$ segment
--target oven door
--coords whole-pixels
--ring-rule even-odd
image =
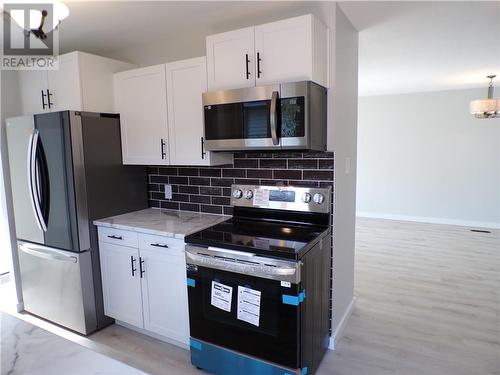
[[[210,151],[220,151],[250,149],[250,150],[281,149],[279,122],[279,85],[271,85],[251,88],[210,92],[203,94],[205,147]]]
[[[258,257],[253,271],[258,274],[258,262],[264,265],[265,259],[269,259],[269,262],[277,271],[272,280],[258,275],[246,274],[253,268],[249,259],[238,259],[238,252],[230,251],[233,260],[223,260],[223,258],[229,259],[227,254],[206,254],[206,258],[200,261],[193,254],[200,256],[200,249],[187,245],[186,249],[189,305],[190,333],[192,338],[200,340],[286,367],[295,369],[300,367],[300,298],[300,282],[280,281],[280,277],[287,280],[298,280],[294,277],[290,278],[291,272],[283,272],[282,265],[272,265],[272,259]],[[248,264],[250,268],[239,267],[237,263]],[[295,270],[300,273],[299,265]]]

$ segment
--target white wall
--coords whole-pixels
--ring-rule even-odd
[[[0,252],[3,252],[2,261],[10,262],[8,266],[14,270],[14,275],[12,284],[16,290],[12,294],[15,300],[13,303],[17,304],[18,311],[22,310],[22,297],[19,267],[14,226],[14,222],[10,189],[10,180],[8,172],[8,158],[6,144],[5,119],[14,115],[20,113],[20,104],[18,87],[17,82],[17,73],[10,71],[2,71],[0,74],[0,164],[0,216]]]
[[[420,93],[361,97],[359,104],[358,172],[358,215],[486,227],[500,227],[500,119],[477,120],[469,114],[469,101],[486,96],[486,87],[473,89]]]
[[[331,74],[330,99],[334,102],[330,105],[329,122],[329,146],[334,152],[335,163],[334,168],[335,172],[334,183],[335,196],[334,207],[334,241],[333,264],[333,300],[332,329],[334,344],[339,340],[348,317],[352,310],[354,294],[355,217],[356,205],[356,164],[357,130],[358,80],[358,33],[338,6],[335,15],[334,52],[331,56],[332,69]]]

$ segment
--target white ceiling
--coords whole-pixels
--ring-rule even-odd
[[[270,1],[266,2],[250,1],[70,1],[64,0],[70,11],[69,17],[61,24],[60,40],[62,52],[76,49],[94,53],[130,47],[136,45],[180,37],[186,34],[192,35],[197,33],[203,37],[208,34],[252,25],[254,20],[283,18],[308,12],[310,8],[315,6],[316,2],[299,1],[295,2],[287,1]],[[168,48],[168,46],[159,46],[159,48]]]
[[[360,46],[359,85],[360,95],[373,95],[397,93],[430,91],[487,86],[486,75],[496,73],[499,77],[496,84],[500,86],[500,1],[479,2],[475,1],[455,2],[356,2],[341,2],[341,7],[353,24],[360,32]]]
[[[487,86],[485,75],[497,72],[500,81],[500,1],[479,2],[475,1],[454,2],[364,1],[347,1],[339,4],[360,33],[360,95],[367,95],[440,90],[459,88]],[[69,17],[61,23],[60,42],[62,51],[80,50],[104,55],[108,52],[158,42],[158,48],[168,48],[167,40],[177,39],[182,40],[184,35],[205,35],[305,13],[321,14],[324,10],[320,2],[298,1],[85,1],[64,1],[70,9]]]

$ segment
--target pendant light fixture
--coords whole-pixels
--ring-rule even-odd
[[[500,118],[500,99],[493,98],[494,89],[493,84],[493,80],[497,75],[490,75],[486,77],[490,80],[488,91],[488,95],[487,99],[480,99],[471,101],[470,106],[470,111],[475,117],[479,119],[492,118]]]

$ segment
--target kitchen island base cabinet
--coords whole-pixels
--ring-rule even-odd
[[[183,240],[103,227],[99,227],[99,243],[105,314],[117,320],[119,324],[133,327],[137,331],[176,345],[187,348],[189,340],[189,325],[186,278],[186,271]],[[132,242],[134,236],[138,239]]]

